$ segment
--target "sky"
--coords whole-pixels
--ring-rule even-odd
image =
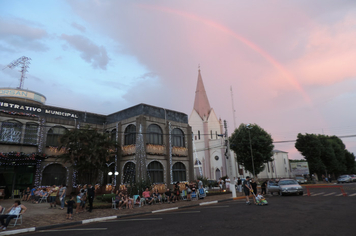
[[[356,2],[352,0],[333,1],[329,0],[261,0],[257,1],[223,0],[170,0],[145,0],[0,0],[0,69],[22,56],[26,56],[32,59],[23,88],[38,92],[46,96],[48,105],[102,114],[109,114],[142,103],[191,114],[193,107],[199,66],[210,104],[219,118],[227,121],[230,134],[241,123],[256,123],[270,133],[275,141],[295,140],[298,133],[311,133],[342,136],[356,135],[355,110],[356,92]],[[0,70],[0,87],[18,87],[20,75],[17,68]],[[303,158],[294,147],[294,142],[276,143],[274,148],[289,152],[289,159]],[[356,137],[342,139],[349,151],[356,153]]]

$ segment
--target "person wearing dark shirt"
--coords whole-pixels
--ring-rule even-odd
[[[171,192],[169,188],[168,187],[166,193],[165,191],[165,195],[166,197],[168,202],[170,203],[170,202],[174,203],[175,201],[174,200],[174,196],[172,192]]]
[[[261,192],[262,196],[264,194],[266,194],[267,180],[265,180],[261,185]]]
[[[74,205],[76,202],[74,201],[74,197],[72,196],[71,195],[70,200],[66,201],[65,203],[67,206],[67,215],[66,219],[72,219],[73,209]]]
[[[87,211],[92,212],[93,206],[93,202],[95,194],[95,192],[94,185],[93,187],[90,183],[88,186],[88,194],[89,206],[89,210]]]
[[[251,204],[249,200],[250,190],[252,189],[251,187],[250,178],[251,177],[247,176],[245,181],[243,182],[243,186],[246,199],[246,204],[250,205]]]

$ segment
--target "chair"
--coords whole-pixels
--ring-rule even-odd
[[[115,197],[113,197],[112,200],[112,208],[116,210],[117,210],[115,199]]]
[[[196,190],[192,191],[191,195],[191,199],[192,201],[197,200],[198,200],[198,197],[196,191],[194,191]]]
[[[206,197],[206,193],[204,188],[200,188],[199,191],[199,198],[205,198]]]
[[[48,200],[47,202],[48,196],[48,194],[47,194],[44,196],[40,197],[39,202],[40,203],[42,203],[42,201],[45,201],[47,204]]]
[[[181,192],[180,197],[182,200],[187,200],[187,190],[182,190],[182,194]]]
[[[13,190],[13,197],[15,200],[15,196],[19,196],[17,197],[21,199],[21,194],[20,190],[16,189],[18,190]]]
[[[8,226],[9,227],[15,227],[17,225],[22,225],[22,214],[19,214],[17,217],[12,219],[13,221],[14,219],[14,223],[11,223],[11,220]],[[17,222],[20,221],[20,223]]]
[[[0,213],[0,214],[4,214],[5,210],[5,207],[3,207]]]

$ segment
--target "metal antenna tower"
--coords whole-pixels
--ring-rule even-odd
[[[233,116],[234,126],[234,131],[236,128],[236,118],[235,114],[236,110],[235,111],[234,104],[233,93],[232,86],[230,86],[231,95],[232,105]]]
[[[26,73],[28,70],[31,58],[23,56],[12,62],[4,68],[3,69],[9,68],[11,69],[15,67],[20,66],[21,70],[18,71],[21,72],[20,84],[18,88],[21,89],[23,88],[25,77],[26,79]]]

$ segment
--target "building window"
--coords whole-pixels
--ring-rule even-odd
[[[216,135],[216,139],[218,139],[218,135],[216,130],[215,137]]]
[[[201,161],[197,159],[195,162],[195,165],[202,165]]]
[[[213,135],[212,130],[210,131],[211,139],[213,139]]]
[[[154,161],[150,163],[147,168],[147,172],[149,179],[150,182],[153,183],[164,183],[163,172],[163,167],[161,163],[157,161]]]
[[[270,166],[269,168],[270,163],[268,161],[267,163],[267,168],[269,173],[270,171]]]
[[[135,167],[136,169],[135,163],[131,162],[127,162],[124,167],[123,174],[123,182],[124,184],[128,184],[135,183]]]
[[[287,172],[287,168],[285,166],[285,172]]]
[[[3,122],[2,123],[1,132],[1,136],[0,141],[4,142],[13,143],[20,143],[21,141],[22,129],[22,125],[20,122],[16,121],[5,121]]]
[[[183,131],[181,129],[175,128],[174,130],[173,128],[172,134],[173,146],[180,147],[185,147],[185,140]]]
[[[200,131],[198,131],[198,138],[200,141]]]
[[[286,164],[286,159],[284,159],[284,164]]]
[[[125,130],[124,137],[124,145],[131,145],[136,143],[136,126],[131,124],[132,125],[127,126]]]
[[[111,141],[116,142],[116,129],[113,129],[111,132],[110,137]]]
[[[215,160],[218,161],[219,159],[219,157],[217,156],[215,156]]]
[[[30,144],[37,145],[38,137],[38,129],[39,125],[36,123],[26,123],[25,134],[24,139],[24,143],[26,144]]]
[[[60,126],[56,126],[51,128],[50,129],[47,134],[47,140],[46,145],[49,146],[58,147],[60,144],[60,138],[64,135],[67,130],[66,128]]]
[[[148,136],[148,144],[161,145],[163,145],[163,137],[162,130],[159,126],[155,124],[150,124],[152,125],[149,125],[147,130]]]
[[[274,173],[274,167],[272,163],[271,164],[271,168],[273,173]]]
[[[172,168],[173,176],[173,182],[182,181],[186,181],[186,169],[184,164],[180,162],[178,162],[174,164]]]

